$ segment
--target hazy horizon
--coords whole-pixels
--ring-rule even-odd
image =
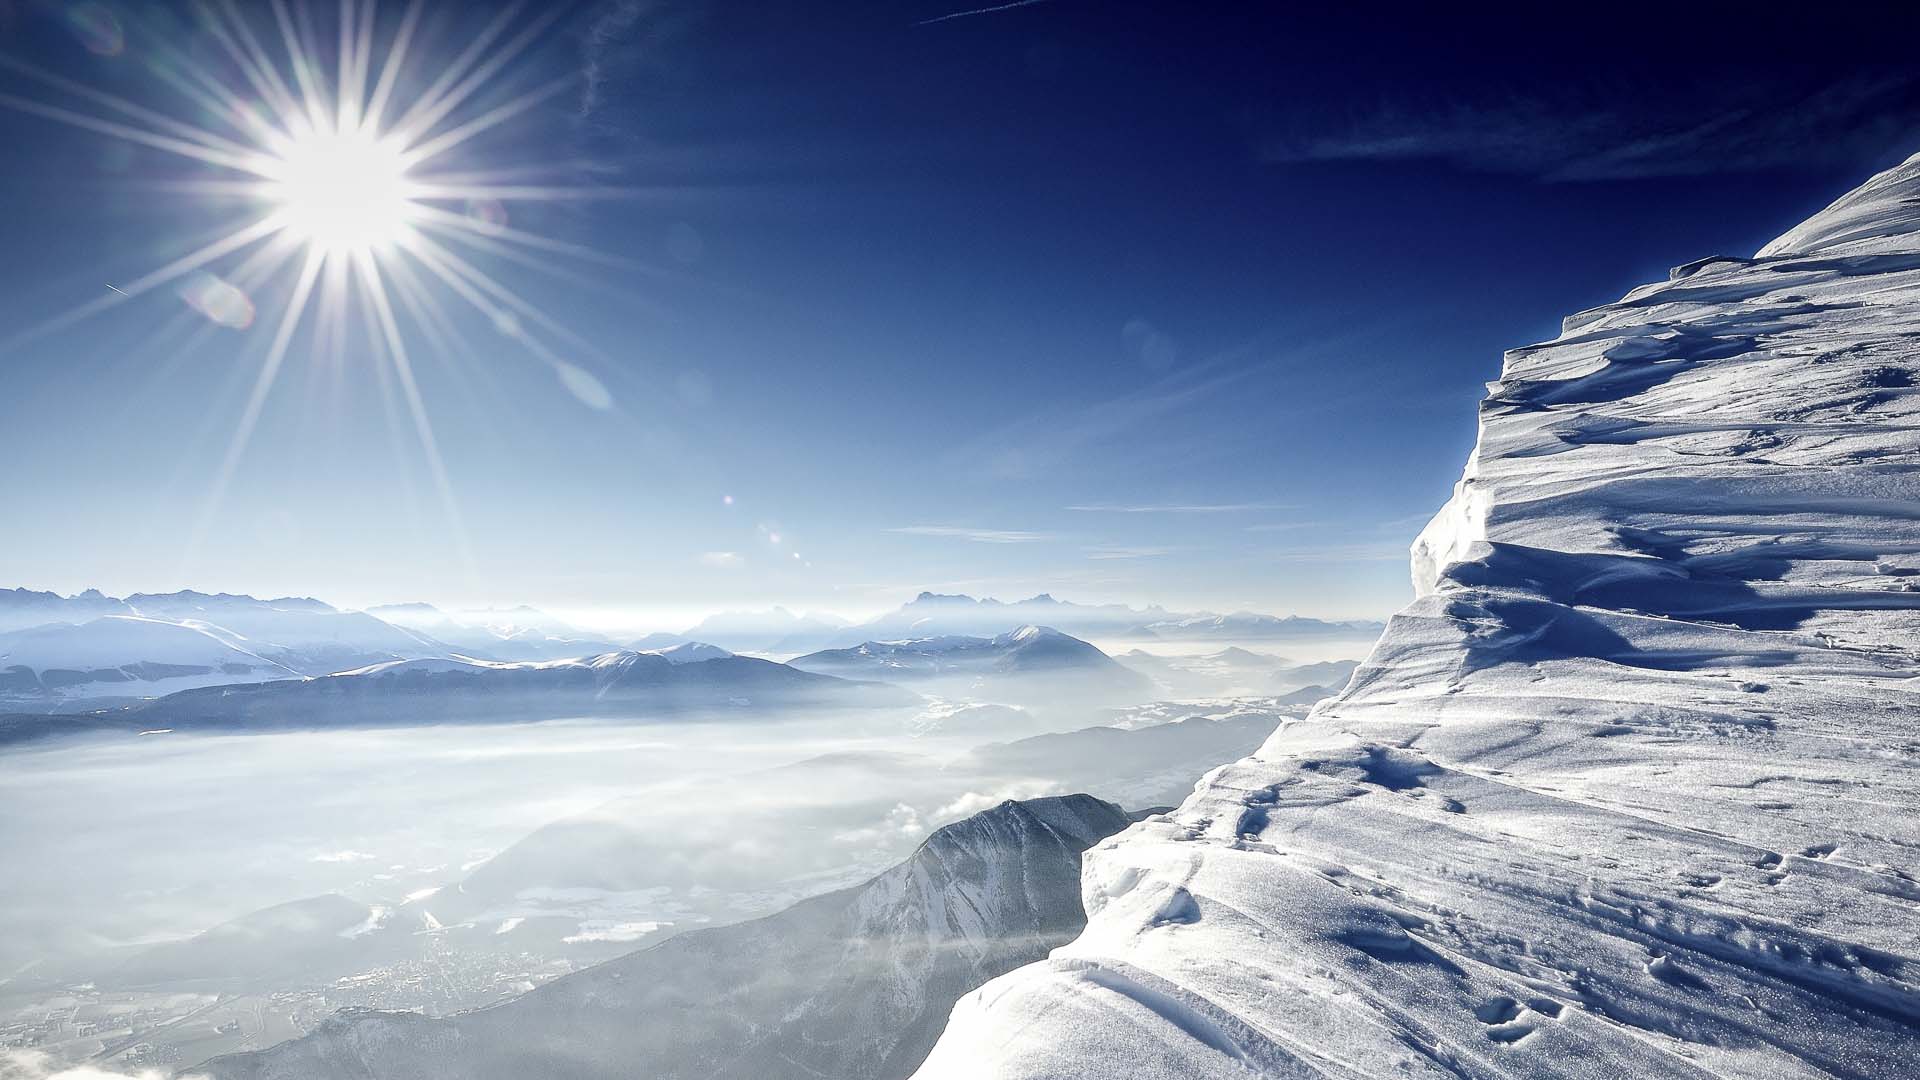
[[[69,597],[91,590],[112,597],[190,592],[247,596],[260,600],[291,598],[315,599],[345,611],[365,611],[422,602],[457,620],[495,614],[507,617],[517,608],[529,608],[580,629],[642,633],[659,632],[680,633],[713,616],[787,613],[805,618],[820,618],[857,625],[894,611],[926,593],[966,596],[971,599],[1011,604],[1047,595],[1063,603],[1090,606],[1122,606],[1144,612],[1157,609],[1182,615],[1252,613],[1282,617],[1293,616],[1335,622],[1385,620],[1395,609],[1372,611],[1314,611],[1302,609],[1261,609],[1248,604],[1214,605],[1173,603],[1117,597],[1091,598],[1044,588],[998,595],[973,594],[950,588],[929,588],[903,592],[863,607],[785,602],[778,598],[729,604],[653,606],[612,603],[584,606],[545,603],[536,598],[510,597],[486,601],[437,599],[418,595],[347,601],[320,589],[269,590],[191,585],[168,588],[137,587],[123,590],[92,585],[75,588],[52,588],[31,583],[0,582],[0,590],[17,588]]]

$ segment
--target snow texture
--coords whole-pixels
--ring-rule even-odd
[[[1511,352],[1482,407],[1479,443],[1454,494],[1413,546],[1416,601],[1395,618],[1343,693],[1276,731],[1256,754],[1212,771],[1184,804],[1090,850],[1082,877],[1089,925],[1076,942],[963,998],[919,1078],[1152,1077],[1898,1078],[1920,1076],[1920,664],[1920,157],[1876,178],[1750,258],[1708,258],[1568,321],[1559,339]]]

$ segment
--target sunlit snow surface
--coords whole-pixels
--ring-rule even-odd
[[[1480,440],[1459,487],[1413,548],[1418,599],[1395,619],[1345,693],[1279,730],[1256,755],[1216,770],[1174,814],[1146,821],[1089,853],[1083,883],[1092,921],[1079,941],[964,998],[921,1077],[1913,1077],[1920,1066],[1920,390],[1920,157],[1879,177],[1765,249],[1758,259],[1707,260],[1569,321],[1560,339],[1510,353],[1482,408]]]

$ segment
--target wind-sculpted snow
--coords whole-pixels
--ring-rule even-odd
[[[1451,500],[1413,546],[1416,601],[1394,620],[1344,693],[1280,728],[1255,755],[1212,771],[1183,805],[1089,851],[1082,881],[1090,925],[1075,943],[962,999],[921,1077],[1833,1077],[1879,1080],[1920,1075],[1920,390],[1920,157],[1880,177],[1749,259],[1708,258],[1568,322],[1560,339],[1512,352],[1482,407],[1479,443]]]

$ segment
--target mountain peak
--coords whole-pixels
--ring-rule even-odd
[[[986,844],[1001,852],[1054,837],[1080,849],[1124,829],[1130,823],[1123,808],[1085,793],[1017,800],[1009,799],[937,830],[925,838],[915,856],[944,849],[977,847]]]
[[[970,596],[963,594],[941,594],[930,591],[923,591],[908,605],[974,605],[981,602]]]
[[[444,617],[444,613],[428,602],[413,601],[378,605],[365,609],[369,613],[377,615],[386,614],[405,614]]]

